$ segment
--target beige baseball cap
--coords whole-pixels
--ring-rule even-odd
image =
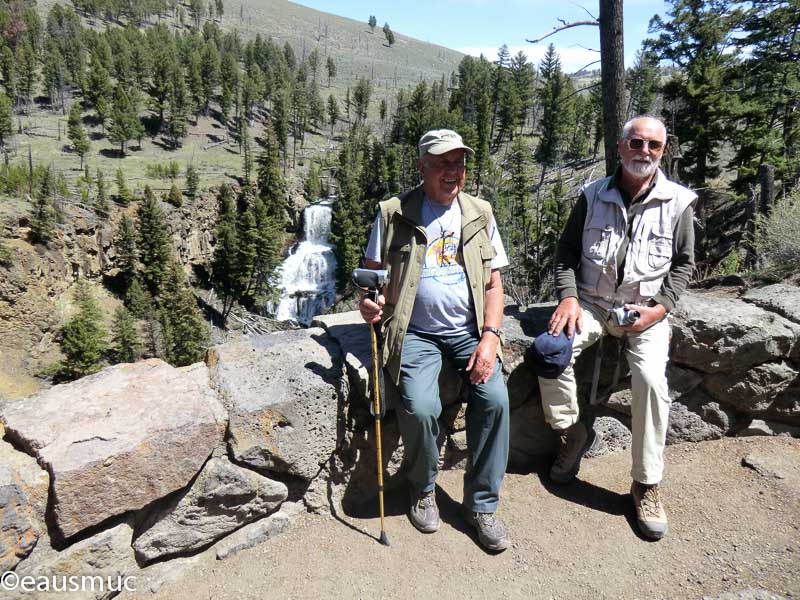
[[[418,146],[420,160],[427,154],[436,155],[440,155],[456,149],[462,149],[471,155],[475,154],[473,149],[465,145],[461,136],[453,130],[445,129],[427,131],[420,139]]]

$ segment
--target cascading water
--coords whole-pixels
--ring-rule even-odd
[[[305,239],[293,249],[292,253],[285,259],[281,268],[281,284],[282,292],[275,315],[277,320],[293,320],[306,325],[310,324],[311,320],[334,302],[335,296],[335,274],[336,262],[332,245],[328,243],[332,213],[332,199],[326,199],[306,207],[303,213]]]

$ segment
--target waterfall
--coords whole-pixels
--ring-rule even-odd
[[[306,325],[310,324],[311,320],[334,302],[335,296],[335,276],[336,260],[333,253],[333,246],[328,243],[332,213],[332,199],[326,199],[307,206],[303,212],[304,238],[284,261],[280,271],[282,292],[274,317],[279,320],[293,320]]]

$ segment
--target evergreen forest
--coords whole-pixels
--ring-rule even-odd
[[[265,315],[278,292],[276,273],[288,246],[296,239],[302,205],[335,194],[331,235],[337,260],[337,292],[349,294],[349,272],[359,264],[378,202],[419,184],[416,142],[428,128],[455,128],[476,152],[468,165],[467,191],[492,202],[511,265],[502,272],[506,294],[521,305],[553,299],[552,265],[558,236],[583,183],[604,176],[602,101],[598,69],[566,74],[553,44],[538,64],[501,46],[495,61],[465,55],[452,70],[398,84],[352,68],[317,38],[300,47],[270,34],[241,35],[245,14],[230,15],[223,0],[75,0],[38,6],[35,0],[0,0],[0,204],[14,201],[26,207],[29,243],[48,248],[59,236],[72,206],[113,227],[116,277],[105,285],[118,301],[110,328],[103,327],[92,289],[81,280],[75,291],[76,312],[59,332],[64,359],[47,373],[57,381],[80,377],[108,364],[157,355],[179,366],[199,360],[210,341],[209,329],[193,292],[213,289],[222,326],[237,306]],[[625,72],[626,117],[651,113],[664,119],[671,138],[662,168],[673,178],[698,191],[698,278],[749,272],[779,278],[800,271],[800,194],[800,0],[668,0],[666,16],[651,19],[648,37]],[[169,216],[179,219],[200,202],[214,206],[213,257],[202,270],[190,270],[173,251]],[[365,14],[364,34],[388,53],[401,51],[389,23],[376,31],[378,16]],[[4,239],[13,224],[0,226],[0,269],[12,267],[14,258]],[[43,135],[51,154],[31,150]]]

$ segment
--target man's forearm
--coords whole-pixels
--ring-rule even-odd
[[[503,305],[504,301],[502,284],[500,279],[499,270],[492,270],[490,282],[485,291],[484,310],[484,327],[489,327],[500,328],[502,324],[503,312]]]

